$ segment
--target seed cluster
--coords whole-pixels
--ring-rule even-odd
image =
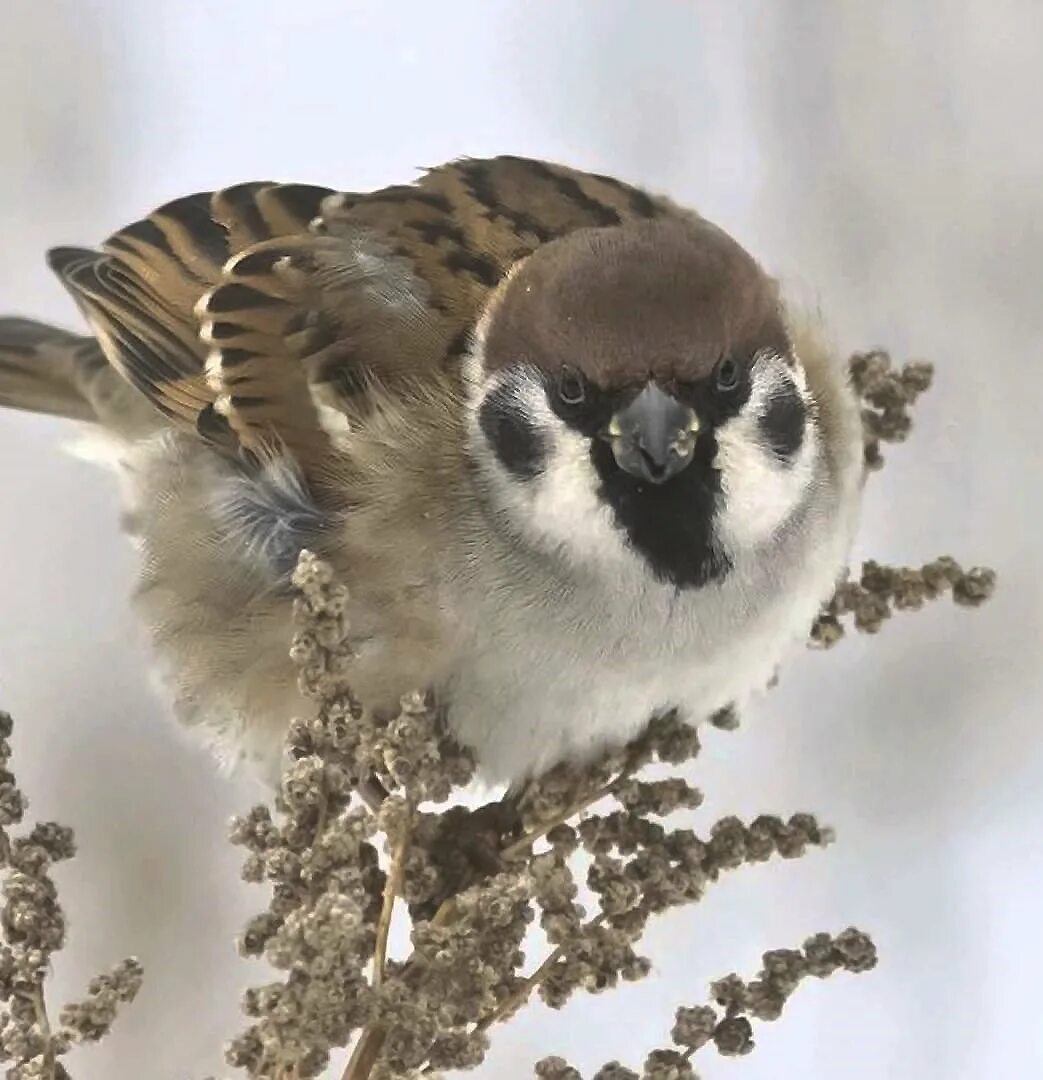
[[[264,956],[285,978],[248,991],[243,1009],[255,1022],[228,1046],[227,1060],[256,1077],[317,1077],[328,1063],[330,1048],[346,1046],[355,1033],[390,1007],[390,997],[365,973],[386,943],[385,911],[389,882],[372,839],[380,829],[387,838],[405,835],[412,813],[404,798],[386,799],[379,814],[356,798],[357,790],[385,793],[385,785],[401,785],[418,798],[445,799],[451,785],[466,782],[471,772],[467,756],[440,744],[427,703],[415,696],[403,701],[400,715],[379,726],[356,701],[345,676],[351,658],[345,614],[346,594],[323,563],[305,555],[294,579],[300,594],[295,609],[298,626],[291,651],[298,668],[300,689],[316,706],[311,718],[293,722],[288,739],[288,758],[275,804],[275,818],[264,805],[233,821],[231,840],[248,849],[242,873],[246,880],[270,883],[273,893],[268,909],[250,921],[239,943],[245,956]]]
[[[978,607],[992,596],[996,583],[995,571],[978,566],[966,571],[951,556],[943,556],[917,569],[885,566],[873,561],[864,562],[859,580],[842,582],[812,627],[811,644],[821,648],[830,648],[845,636],[844,620],[848,619],[860,633],[876,634],[896,611],[919,610],[926,603],[948,593],[959,606]]]
[[[933,365],[922,362],[907,363],[900,369],[894,370],[890,354],[878,349],[852,355],[849,364],[852,384],[862,401],[862,418],[866,468],[872,471],[882,469],[884,462],[880,449],[883,442],[900,443],[907,439],[912,427],[910,409],[922,393],[931,388],[934,372]]]
[[[52,954],[65,945],[66,922],[50,872],[53,865],[75,854],[73,831],[53,822],[36,823],[25,835],[13,837],[9,830],[23,821],[28,804],[9,768],[13,725],[10,715],[0,711],[0,866],[3,876],[0,922],[4,943],[0,948],[0,1061],[7,1063],[7,1080],[64,1080],[70,1076],[61,1059],[77,1044],[99,1041],[110,1030],[121,1004],[132,1001],[140,988],[143,970],[135,959],[128,959],[90,982],[84,999],[61,1008],[56,1026],[51,1021],[45,989]]]
[[[876,948],[865,934],[850,927],[835,937],[822,933],[807,940],[802,950],[773,950],[763,955],[761,972],[748,983],[733,973],[711,985],[712,1005],[678,1008],[671,1036],[674,1047],[652,1050],[639,1073],[614,1060],[594,1073],[592,1080],[698,1080],[690,1059],[700,1050],[712,1044],[722,1056],[742,1056],[754,1050],[753,1029],[750,1018],[771,1022],[780,1016],[789,997],[806,977],[824,978],[841,969],[856,973],[871,970],[877,963]],[[559,1057],[548,1057],[537,1063],[534,1073],[539,1080],[583,1080],[581,1073]]]

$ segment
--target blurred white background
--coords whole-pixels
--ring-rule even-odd
[[[854,923],[874,932],[883,959],[876,973],[802,988],[780,1023],[762,1027],[752,1058],[705,1061],[704,1076],[748,1080],[973,1080],[1043,1075],[1043,1032],[1036,999],[1043,958],[1043,758],[1039,552],[1043,319],[1043,7],[1035,0],[965,0],[689,3],[643,0],[321,2],[317,0],[5,0],[0,48],[0,310],[77,323],[41,255],[53,243],[91,243],[170,197],[251,178],[297,179],[358,189],[413,178],[416,168],[457,156],[508,152],[556,159],[666,190],[720,222],[807,297],[819,297],[844,348],[877,345],[938,362],[938,385],[920,407],[917,432],[869,488],[860,553],[917,564],[943,551],[998,567],[1002,586],[994,603],[975,615],[949,606],[895,619],[877,641],[849,640],[833,654],[797,657],[778,690],[734,735],[710,734],[698,774],[709,795],[702,823],[728,812],[815,810],[839,829],[839,843],[802,861],[743,871],[719,885],[700,908],[663,918],[650,934],[657,977],[555,1014],[536,1007],[497,1034],[483,1077],[527,1077],[535,1057],[559,1051],[589,1070],[615,1056],[637,1065],[648,1047],[665,1043],[675,1006],[703,1000],[708,979],[729,970],[755,971],[761,951]],[[38,814],[76,824],[82,853],[60,873],[72,936],[57,965],[57,991],[69,997],[97,970],[131,952],[147,965],[146,988],[106,1043],[70,1059],[77,1080],[184,1080],[220,1070],[221,1042],[239,1029],[238,991],[261,972],[236,958],[231,939],[261,897],[237,880],[238,854],[224,842],[225,819],[258,796],[250,782],[221,782],[205,756],[182,738],[146,686],[144,650],[124,604],[134,574],[110,479],[60,452],[66,429],[48,420],[0,414],[0,703],[17,716],[16,766]]]

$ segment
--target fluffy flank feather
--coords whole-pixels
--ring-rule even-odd
[[[281,579],[288,579],[303,548],[314,542],[324,523],[324,517],[314,502],[299,471],[289,458],[277,457],[267,462],[259,472],[242,473],[224,480],[215,487],[211,507],[216,523],[227,536],[231,549],[242,553]]]

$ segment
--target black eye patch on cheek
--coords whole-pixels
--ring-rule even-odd
[[[532,480],[543,472],[550,447],[546,437],[526,414],[511,386],[504,384],[491,391],[480,404],[478,418],[480,427],[497,457],[506,470],[519,480]]]
[[[806,407],[796,387],[787,379],[783,384],[774,389],[758,421],[761,432],[767,444],[783,464],[790,464],[802,446],[806,419]]]

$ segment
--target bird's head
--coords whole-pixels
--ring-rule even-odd
[[[775,284],[741,246],[715,226],[695,218],[689,223],[643,223],[580,231],[546,245],[518,265],[489,301],[470,356],[470,449],[482,498],[504,526],[532,545],[568,558],[612,564],[638,557],[659,580],[681,587],[700,586],[724,576],[736,559],[764,545],[799,512],[815,479],[818,448],[814,402],[786,328]]]

